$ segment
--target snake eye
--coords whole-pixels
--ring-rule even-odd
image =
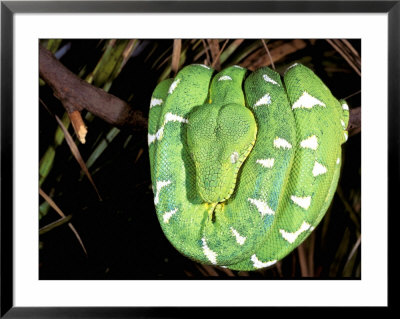
[[[239,157],[238,151],[237,153],[236,151],[232,153],[230,157],[231,163],[234,164],[236,163]]]

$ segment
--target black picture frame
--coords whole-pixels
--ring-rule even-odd
[[[388,176],[388,202],[389,212],[398,213],[399,207],[395,192],[399,189],[399,152],[400,130],[398,126],[400,98],[399,89],[400,67],[400,0],[394,1],[228,1],[78,1],[2,1],[1,6],[1,193],[0,233],[1,237],[1,279],[0,283],[1,291],[1,317],[10,318],[97,318],[116,317],[120,318],[137,317],[190,317],[190,313],[205,314],[211,309],[175,308],[107,308],[95,307],[47,308],[41,307],[27,308],[14,306],[13,293],[13,138],[13,21],[15,13],[110,13],[133,12],[141,13],[150,12],[170,13],[211,12],[215,13],[232,12],[243,12],[252,13],[259,12],[306,13],[388,13],[388,105],[389,109],[388,128],[389,171]],[[389,240],[394,231],[389,228],[395,226],[389,213],[389,226],[388,248],[393,247],[393,241]],[[290,308],[289,310],[297,315],[309,313],[309,309]],[[226,316],[226,308],[212,309],[215,315]],[[249,309],[242,308],[235,310],[235,314],[245,314]],[[393,295],[389,295],[388,308],[383,310],[391,309]],[[393,258],[389,255],[389,264]],[[388,286],[393,285],[389,279]]]

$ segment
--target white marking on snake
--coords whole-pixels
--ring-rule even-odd
[[[267,267],[272,265],[276,263],[278,261],[276,260],[269,261],[267,262],[263,262],[258,259],[255,253],[251,257],[251,261],[253,262],[253,266],[258,269]]]
[[[337,164],[341,163],[340,162],[340,158],[337,158],[336,163]]]
[[[341,124],[344,130],[346,127],[345,128],[345,123],[341,118],[340,122],[341,120]]]
[[[148,134],[148,145],[149,145],[156,140],[161,140],[163,136],[164,130],[165,125],[169,122],[173,122],[188,123],[188,120],[178,115],[173,114],[169,112],[165,114],[165,116],[163,124],[158,131],[154,134]]]
[[[283,229],[280,229],[279,231],[284,239],[290,243],[293,243],[298,237],[301,233],[307,230],[311,227],[311,225],[304,221],[303,222],[299,229],[296,231],[292,233],[293,232],[288,232]]]
[[[163,219],[165,223],[169,223],[169,219],[179,210],[176,208],[175,209],[168,212],[165,212],[163,216]]]
[[[217,264],[216,257],[217,257],[217,253],[211,250],[207,245],[205,238],[202,238],[202,242],[203,246],[202,246],[205,256],[209,259],[212,264]]]
[[[289,142],[282,138],[277,137],[277,139],[276,137],[274,141],[273,144],[274,142],[274,147],[277,148],[282,148],[287,149],[285,148],[289,149],[293,147],[292,146]]]
[[[232,227],[230,227],[230,229],[232,233],[232,235],[236,237],[236,240],[238,244],[243,245],[247,237],[244,237],[239,234],[237,230]]]
[[[244,68],[238,65],[233,65],[233,67],[241,69],[245,69]]]
[[[274,158],[268,158],[266,159],[262,159],[256,160],[256,164],[257,163],[267,168],[272,168],[274,164]]]
[[[269,105],[271,103],[271,99],[269,94],[267,93],[254,104],[254,107],[262,105]]]
[[[169,95],[170,93],[171,95],[176,88],[180,81],[180,79],[176,79],[171,85],[168,91]]]
[[[347,110],[348,112],[349,108],[347,104],[348,103],[343,103],[345,104],[342,104],[342,108],[343,110]]]
[[[168,112],[169,113],[166,113],[164,120],[164,125],[169,122],[173,121],[177,121],[183,123],[188,123],[188,120],[178,115],[176,115],[172,113]]]
[[[162,137],[164,129],[164,126],[163,126],[154,134],[148,134],[148,144],[150,147],[150,144],[156,140],[160,140]]]
[[[150,107],[151,108],[155,106],[160,105],[164,102],[163,101],[162,99],[154,98],[154,96],[151,100]]]
[[[325,174],[327,172],[327,168],[323,165],[319,163],[316,160],[315,162],[312,173],[313,173],[314,178],[315,177],[319,175]]]
[[[166,181],[157,181],[156,186],[156,190],[154,199],[154,203],[156,206],[159,202],[159,195],[162,188],[172,183],[170,182],[172,181],[168,180]]]
[[[344,132],[344,137],[346,142],[348,139],[348,133],[346,132]]]
[[[285,73],[290,69],[298,65],[298,63],[295,63],[293,64],[286,69]]]
[[[232,164],[235,164],[237,161],[239,157],[239,156],[238,152],[233,152],[230,157],[230,160]]]
[[[310,109],[315,106],[321,106],[326,107],[326,105],[322,102],[305,91],[304,91],[300,98],[292,105],[292,109],[299,108],[305,108]]]
[[[266,215],[274,215],[275,213],[267,204],[266,202],[260,200],[249,198],[248,199],[250,202],[251,203],[256,206],[262,217],[263,217]]]
[[[300,146],[303,148],[308,148],[314,150],[316,150],[318,147],[318,140],[316,136],[314,135],[313,135],[304,140],[302,142],[301,140]]]
[[[271,83],[279,86],[279,85],[276,81],[271,78],[266,74],[265,75],[264,73],[263,78],[266,82],[270,82]]]
[[[292,68],[300,64],[296,63],[295,63],[293,64],[287,68],[284,72],[284,77],[288,71]]]
[[[221,76],[218,80],[219,81],[232,80],[232,78],[231,77],[227,75],[225,75]]]
[[[299,206],[306,210],[308,209],[311,203],[311,196],[301,197],[299,197],[292,195],[291,198],[292,201]]]
[[[209,69],[211,68],[203,64],[195,64],[202,67],[203,67],[207,69]]]

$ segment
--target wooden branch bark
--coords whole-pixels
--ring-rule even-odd
[[[349,120],[348,126],[347,129],[349,133],[349,136],[352,136],[361,132],[361,107],[355,107],[357,108],[350,109]]]
[[[40,76],[53,90],[54,94],[62,103],[69,114],[78,111],[87,110],[111,124],[118,127],[128,127],[134,130],[147,130],[147,118],[144,117],[141,111],[133,110],[126,102],[111,94],[86,82],[78,77],[64,66],[54,57],[50,51],[40,46],[39,72]],[[348,128],[350,136],[361,132],[361,107],[350,109],[350,116]]]
[[[128,127],[134,130],[142,130],[147,129],[147,119],[143,116],[142,111],[134,110],[124,101],[113,95],[82,80],[58,61],[50,51],[41,46],[39,47],[39,75],[53,90],[54,94],[62,103],[69,114],[78,111],[87,110],[111,124],[118,127]]]

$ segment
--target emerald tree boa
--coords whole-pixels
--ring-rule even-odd
[[[266,67],[251,72],[239,66],[232,66],[217,73],[210,67],[198,64],[184,67],[175,78],[162,81],[155,89],[150,103],[148,137],[151,175],[156,212],[163,232],[175,248],[186,256],[201,263],[223,266],[233,270],[253,270],[271,266],[284,257],[305,240],[321,220],[329,206],[335,192],[340,174],[341,160],[341,144],[347,140],[347,126],[349,118],[349,110],[345,101],[338,101],[322,81],[309,68],[297,63],[288,68],[282,80],[280,74]]]

